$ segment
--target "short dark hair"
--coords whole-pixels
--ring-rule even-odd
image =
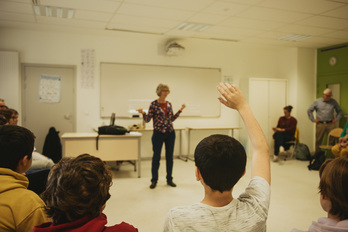
[[[331,202],[331,210],[328,212],[331,214],[337,216],[342,220],[348,219],[348,156],[338,158],[326,160],[321,167],[319,171],[320,177],[319,189],[322,196],[328,198]]]
[[[6,109],[0,110],[0,114],[4,116],[7,120],[8,121],[11,119],[12,115],[18,115],[18,112],[14,109],[8,108]]]
[[[101,159],[87,154],[82,154],[75,158],[64,158],[55,165],[52,168],[48,177],[46,190],[41,195],[47,206],[47,215],[52,218],[54,224],[62,224],[75,221],[86,216],[93,218],[98,217],[101,212],[101,208],[110,197],[109,190],[112,183],[112,173]]]
[[[231,190],[243,175],[245,171],[246,161],[246,154],[244,149],[240,142],[230,136],[217,134],[204,138],[197,146],[194,155],[195,159],[195,163],[201,174],[205,183],[213,190],[216,190],[222,192]]]
[[[14,125],[2,125],[0,128],[0,167],[4,168],[8,168],[14,171],[16,171],[18,165],[20,160],[27,155],[30,160],[34,149],[34,145],[35,137],[33,133],[29,130],[23,127],[18,126]]]

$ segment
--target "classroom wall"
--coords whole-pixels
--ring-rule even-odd
[[[77,84],[76,92],[77,120],[77,132],[88,132],[104,123],[110,122],[100,118],[99,107],[99,72],[99,62],[111,62],[149,64],[221,68],[223,81],[228,77],[234,83],[239,85],[240,81],[251,77],[270,78],[283,78],[289,80],[289,101],[294,107],[294,115],[300,121],[308,121],[307,116],[303,114],[304,109],[308,107],[307,102],[313,102],[315,94],[315,49],[286,48],[280,47],[246,45],[230,42],[195,39],[180,40],[180,42],[186,49],[182,55],[175,57],[169,57],[164,54],[164,47],[169,38],[152,35],[144,35],[133,33],[108,32],[96,34],[73,31],[69,33],[58,31],[52,32],[44,31],[9,29],[1,28],[0,33],[0,50],[15,51],[19,52],[20,63],[70,65],[76,66]],[[237,113],[222,107],[220,118],[186,118],[182,117],[175,121],[175,127],[210,127],[243,126]],[[95,72],[94,89],[83,89],[80,85],[81,78],[80,73],[81,49],[95,49]],[[125,126],[141,122],[139,119],[129,120],[117,120],[117,124]],[[313,135],[305,140],[314,144]],[[13,81],[12,85],[18,88],[18,81]],[[147,124],[148,129],[153,125]],[[306,93],[301,92],[306,88]],[[240,137],[238,132],[235,137]],[[151,152],[145,155],[151,156]]]

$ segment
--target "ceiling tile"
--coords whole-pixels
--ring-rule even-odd
[[[337,18],[348,19],[348,6],[346,6],[333,10],[329,11],[323,14],[323,15],[335,17]]]
[[[112,18],[111,23],[119,24],[117,23],[123,24],[136,25],[140,26],[157,27],[165,29],[171,29],[176,27],[181,21],[170,20],[166,20],[164,19],[160,20],[152,18],[142,17],[137,17],[126,15],[117,15]]]
[[[330,38],[345,39],[348,43],[348,31],[343,30],[341,31],[333,31],[330,33],[320,35],[323,37]]]
[[[176,1],[170,0],[145,0],[147,1],[141,0],[126,0],[123,2],[128,3],[133,3],[146,6],[160,7],[167,8],[175,9],[186,10],[197,12],[203,9],[211,4],[215,2],[215,0],[174,0]]]
[[[236,15],[238,16],[253,19],[268,20],[278,22],[291,23],[296,21],[302,19],[306,18],[310,16],[309,14],[293,12],[291,11],[279,10],[267,8],[257,7],[253,7]]]
[[[8,12],[17,13],[31,14],[34,12],[32,4],[22,3],[6,1],[0,1],[0,12],[4,11]]]
[[[194,14],[190,11],[181,11],[172,9],[155,7],[142,6],[138,5],[128,4],[123,4],[120,8],[117,13],[128,15],[140,16],[153,18],[164,19],[181,20],[185,20]]]
[[[239,27],[243,28],[256,29],[271,30],[277,28],[284,25],[284,23],[281,23],[272,21],[268,21],[258,20],[248,19],[236,17],[231,17],[218,24],[222,26],[228,26]]]
[[[107,22],[112,19],[113,14],[111,13],[100,12],[92,11],[80,10],[76,10],[74,16],[74,18],[79,19],[84,19],[94,21],[100,21]]]
[[[152,34],[150,33],[157,34],[163,34],[167,31],[165,30],[160,28],[148,27],[134,25],[124,24],[118,24],[110,23],[108,26],[109,29],[116,29],[116,31],[119,30],[130,31],[142,33],[147,33]]]
[[[199,13],[189,18],[188,19],[187,21],[193,22],[197,22],[201,23],[210,24],[214,25],[214,24],[218,23],[223,20],[227,18],[229,16],[213,14],[205,13]]]
[[[37,19],[38,23],[43,24],[49,24],[62,26],[67,27],[78,27],[96,29],[105,29],[105,23],[100,22],[83,20],[71,19],[58,18],[41,16],[37,16]]]
[[[122,1],[118,1],[100,0],[58,0],[60,1],[54,0],[40,0],[41,4],[42,5],[55,6],[59,7],[57,6],[68,8],[78,9],[95,11],[104,12],[115,12],[118,8],[120,5]]]
[[[297,24],[306,25],[315,26],[323,28],[334,29],[344,29],[348,28],[348,20],[340,19],[324,16],[314,16],[307,19],[296,22]]]
[[[203,10],[202,12],[212,13],[216,14],[227,15],[234,15],[250,7],[248,6],[250,5],[245,5],[232,3],[228,2],[216,1],[216,2]]]
[[[327,11],[333,9],[343,6],[344,6],[344,4],[335,2],[332,2],[324,0],[292,0],[288,1],[272,0],[266,0],[257,5],[261,6],[291,11],[301,12],[306,13],[315,14],[319,14]]]
[[[0,20],[15,21],[29,22],[36,23],[35,18],[33,15],[27,14],[20,14],[12,13],[2,12],[0,15]]]
[[[291,25],[286,25],[280,28],[276,29],[276,31],[284,32],[290,34],[294,34],[311,35],[318,35],[330,32],[333,32],[333,30],[329,29],[316,27],[299,25],[293,24],[289,24]]]

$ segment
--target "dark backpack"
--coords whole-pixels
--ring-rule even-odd
[[[309,164],[308,167],[309,170],[319,170],[321,166],[325,161],[326,159],[325,153],[324,151],[320,151],[316,153],[315,153],[313,157],[312,156]]]
[[[46,137],[45,140],[43,148],[42,154],[52,159],[54,163],[55,163],[59,162],[62,157],[62,147],[59,135],[59,131],[55,131],[57,130],[53,127],[52,126],[49,130],[49,132]]]
[[[307,161],[311,159],[311,157],[309,149],[307,145],[302,143],[300,143],[295,146],[295,152],[294,150],[296,157],[296,159],[301,160],[307,160]]]
[[[115,125],[110,125],[108,126],[100,126],[98,129],[98,134],[101,135],[123,135],[129,131],[124,127]]]

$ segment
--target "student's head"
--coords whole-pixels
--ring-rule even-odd
[[[285,117],[289,117],[291,113],[293,107],[290,105],[286,106],[283,108],[283,109]]]
[[[110,198],[109,189],[112,184],[112,173],[102,161],[98,158],[87,154],[83,154],[75,158],[64,158],[55,165],[52,168],[48,177],[46,190],[41,195],[47,206],[47,212],[50,217],[52,217],[54,224],[61,224],[74,221],[85,216],[92,218],[98,217],[105,206],[106,201]]]
[[[238,181],[245,173],[246,159],[246,154],[242,145],[235,139],[229,136],[216,134],[205,138],[197,145],[194,155],[196,167],[197,167],[203,179],[204,183],[214,190],[222,192],[231,190]]]
[[[16,110],[12,109],[8,108],[10,109],[5,109],[0,111],[0,114],[4,116],[5,116],[5,117],[10,125],[17,125],[18,121],[18,112]]]
[[[0,113],[0,126],[3,125],[7,124],[8,122],[5,116]]]
[[[323,100],[325,101],[329,101],[330,100],[332,96],[332,92],[331,89],[327,88],[323,91]]]
[[[2,100],[0,97],[0,110],[8,109],[7,108],[7,107],[3,98]]]
[[[164,84],[159,84],[156,89],[156,93],[159,97],[163,94],[161,93],[164,93],[168,95],[170,92],[169,86]]]
[[[323,209],[327,212],[338,217],[341,221],[342,220],[348,219],[348,157],[344,156],[339,158],[326,160],[319,170],[320,178],[319,188],[321,195],[321,204]]]
[[[30,167],[31,163],[32,153],[34,149],[34,143],[35,137],[33,133],[27,129],[19,126],[9,125],[0,126],[0,168],[8,168],[14,171],[20,172],[27,171]],[[23,160],[27,162],[19,171],[18,169]]]

